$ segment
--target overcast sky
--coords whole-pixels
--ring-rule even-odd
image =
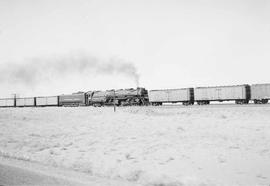
[[[137,87],[134,79],[126,74],[117,71],[110,73],[106,71],[93,71],[87,66],[88,70],[81,73],[73,73],[65,72],[59,76],[54,74],[59,71],[48,71],[52,65],[59,64],[66,60],[71,62],[66,63],[64,68],[77,68],[75,63],[83,56],[98,61],[99,66],[105,64],[108,71],[108,64],[127,63],[133,65],[139,75],[140,86],[150,89],[222,85],[262,83],[270,83],[270,1],[264,0],[204,0],[140,0],[42,0],[0,0],[0,72],[5,75],[0,78],[0,96],[8,96],[12,93],[17,93],[22,96],[62,94],[82,90],[121,88]],[[16,76],[16,68],[23,68],[20,64],[30,69],[34,62],[40,66],[39,72],[34,75],[43,77],[31,85],[19,80],[11,81],[12,76]],[[27,80],[32,81],[27,75]]]

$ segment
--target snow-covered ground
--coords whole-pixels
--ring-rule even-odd
[[[208,106],[193,106],[129,107],[118,108],[114,114],[112,107],[99,108],[87,107],[64,108],[60,107],[34,108],[0,108],[0,155],[17,159],[29,160],[52,166],[62,167],[84,172],[93,175],[113,179],[122,179],[148,186],[216,185],[270,185],[270,105],[248,105],[243,106],[231,105],[210,105]]]

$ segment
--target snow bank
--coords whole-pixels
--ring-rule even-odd
[[[69,168],[98,176],[115,179],[119,178],[149,186],[212,185],[269,185],[270,181],[270,106],[243,106],[212,105],[208,106],[192,106],[188,107],[176,106],[152,107],[128,107],[118,108],[115,114],[112,107],[98,108],[89,107],[69,108],[54,107],[40,108],[0,108],[0,154],[3,156],[39,162],[48,165]]]

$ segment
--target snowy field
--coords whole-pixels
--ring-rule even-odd
[[[89,107],[69,108],[54,107],[46,108],[0,108],[0,156],[24,160],[28,160],[51,166],[61,167],[79,171],[103,178],[128,180],[130,182],[148,186],[218,185],[253,185],[262,185],[269,186],[270,182],[270,105],[210,105],[206,106],[193,106],[129,107],[118,108],[115,114],[112,107],[98,108]]]

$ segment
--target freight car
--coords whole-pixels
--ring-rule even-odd
[[[148,93],[146,89],[144,88],[139,88],[135,89],[131,88],[129,89],[110,90],[104,91],[94,91],[88,98],[89,105],[98,106],[111,105],[115,104],[118,106],[122,106],[141,105],[146,105],[148,102]]]
[[[42,107],[47,106],[58,106],[59,104],[59,96],[49,96],[45,97],[36,97],[36,106]]]
[[[15,105],[15,99],[13,98],[2,98],[4,99],[0,99],[0,107],[14,107]]]
[[[268,103],[268,101],[270,98],[270,84],[255,84],[251,85],[251,100],[253,100],[255,104],[264,104]]]
[[[221,101],[219,102],[226,101],[235,101],[236,104],[248,104],[249,102],[251,93],[249,85],[235,85],[233,86],[225,86],[205,87],[198,87],[194,89],[194,91],[195,101],[200,105],[209,104],[211,100],[212,101]]]
[[[25,98],[15,98],[16,106],[17,107],[32,107],[36,106],[36,98],[34,97],[29,97]]]
[[[156,105],[161,105],[164,103],[175,103],[182,102],[184,106],[185,105],[190,105],[194,104],[194,89],[192,88],[183,88],[181,89],[173,89],[155,90],[150,90],[148,95],[150,104],[153,105],[158,106]]]

